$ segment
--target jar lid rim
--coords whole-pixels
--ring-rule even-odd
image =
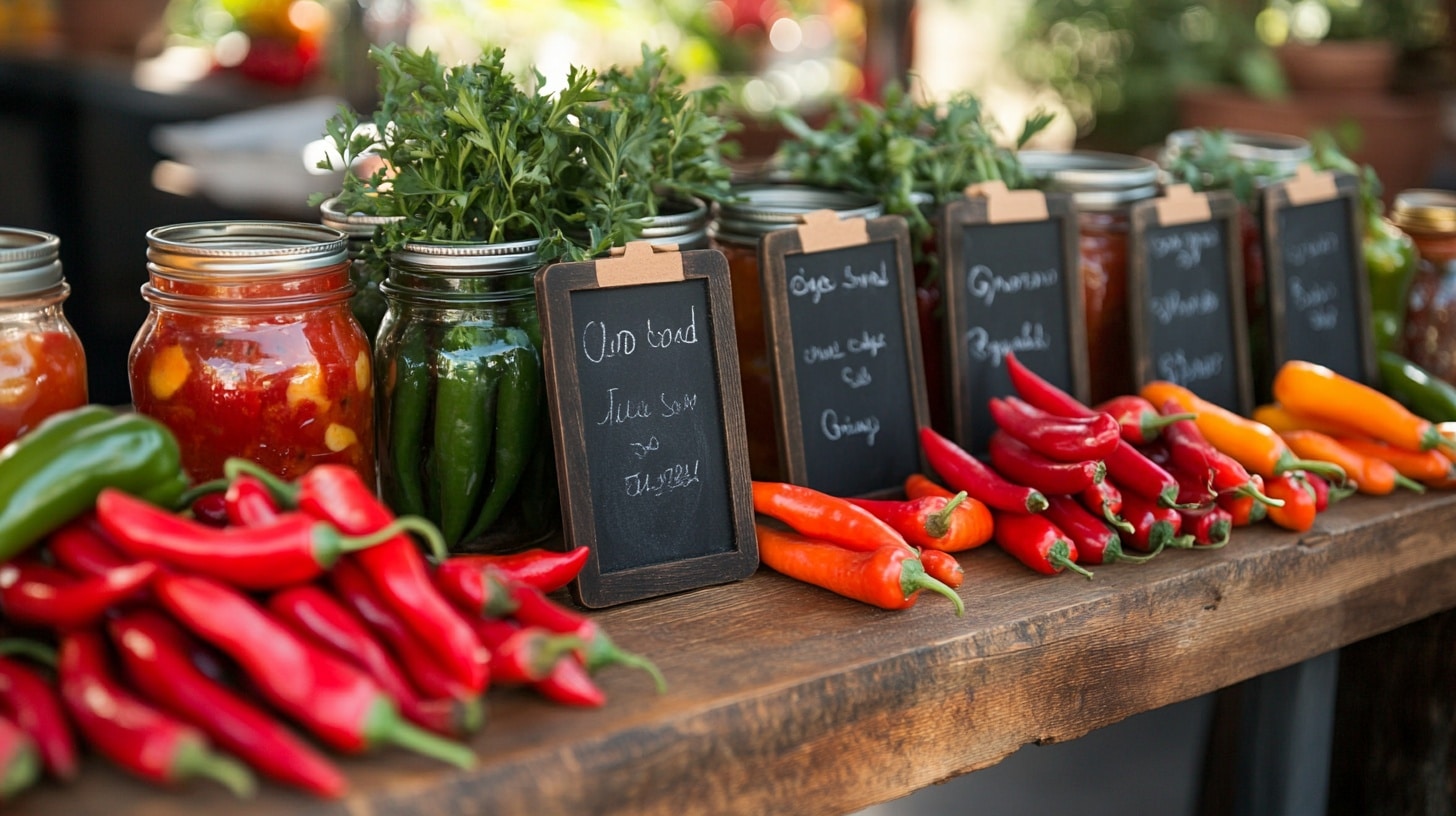
[[[59,236],[37,230],[12,227],[0,227],[0,296],[15,297],[39,294],[54,288],[64,280],[59,254]]]
[[[1417,188],[1402,191],[1396,195],[1392,205],[1390,218],[1397,226],[1409,229],[1433,231],[1456,231],[1456,192],[1441,189]]]

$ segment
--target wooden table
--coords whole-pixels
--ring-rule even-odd
[[[993,765],[1027,743],[1069,740],[1136,714],[1207,693],[1456,607],[1456,592],[1456,494],[1351,499],[1321,516],[1317,528],[1301,536],[1265,524],[1239,531],[1223,551],[1168,552],[1148,564],[1098,567],[1095,580],[1033,574],[990,546],[964,555],[966,616],[957,618],[945,600],[929,595],[908,612],[877,611],[763,571],[746,581],[597,613],[619,644],[657,660],[671,688],[656,696],[646,675],[617,668],[600,675],[611,701],[598,711],[564,710],[519,692],[492,691],[491,722],[473,742],[480,759],[477,769],[463,773],[395,750],[345,763],[354,791],[340,803],[319,803],[270,783],[250,802],[237,801],[209,783],[190,783],[182,793],[151,789],[89,759],[82,781],[70,790],[49,783],[6,805],[6,813],[80,816],[280,814],[536,814],[549,813],[844,812],[896,798],[949,777]]]

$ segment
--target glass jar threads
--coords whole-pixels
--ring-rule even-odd
[[[559,511],[540,352],[540,330],[532,280],[539,265],[534,241],[496,244],[411,243],[391,256],[389,276],[380,288],[389,303],[375,347],[380,393],[380,471],[382,496],[397,512],[423,515],[438,524],[451,550],[506,551],[536,543],[559,527]]]
[[[1045,151],[1023,151],[1018,155],[1031,176],[1048,179],[1050,189],[1072,194],[1078,211],[1080,266],[1083,287],[1092,402],[1096,403],[1132,391],[1132,367],[1127,298],[1128,235],[1133,204],[1159,194],[1158,166],[1150,160],[1134,156],[1088,151],[1055,152]]]
[[[161,420],[177,435],[188,472],[198,481],[220,477],[227,457],[245,457],[285,478],[294,478],[318,463],[340,463],[354,468],[372,485],[375,479],[372,363],[368,342],[348,306],[353,290],[344,235],[328,227],[301,223],[240,221],[181,224],[148,231],[148,281],[141,290],[151,309],[133,343],[130,355],[130,387],[135,409]]]
[[[1407,296],[1403,334],[1403,351],[1409,359],[1449,383],[1456,384],[1456,193],[1443,190],[1416,189],[1403,191],[1395,197],[1390,220],[1414,240],[1418,258]]]
[[[751,472],[754,479],[769,480],[781,478],[774,418],[774,393],[763,311],[758,246],[763,235],[779,230],[798,226],[804,213],[826,209],[834,210],[843,218],[873,218],[882,215],[883,205],[873,198],[843,191],[791,184],[752,184],[733,188],[734,201],[720,204],[710,231],[711,245],[724,253],[729,265]]]
[[[70,290],[64,278],[59,257],[59,238],[47,233],[24,229],[0,227],[0,447],[6,444],[54,413],[85,405],[88,400],[86,361],[81,341],[62,311]]]
[[[366,252],[379,226],[401,220],[403,216],[381,216],[347,212],[340,207],[338,198],[332,198],[320,203],[320,223],[346,234],[347,238],[351,277],[355,290],[350,302],[351,309],[372,344],[387,307],[379,286],[387,274],[387,262]]]

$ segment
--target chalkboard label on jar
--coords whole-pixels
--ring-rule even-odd
[[[1358,180],[1348,173],[1314,172],[1302,165],[1297,175],[1264,190],[1264,221],[1271,372],[1289,360],[1302,360],[1324,365],[1340,374],[1368,384],[1375,384],[1377,377],[1363,249],[1362,211]]]
[[[1088,359],[1079,260],[1077,215],[1070,195],[1029,190],[1009,191],[1000,183],[979,185],[943,208],[937,226],[945,320],[945,347],[948,366],[951,432],[957,442],[976,455],[984,454],[995,427],[988,408],[990,398],[1015,394],[1004,362],[1009,353],[1055,385],[1085,401],[1089,391]]]
[[[1193,193],[1185,184],[1171,187],[1163,197],[1138,203],[1133,209],[1129,245],[1128,309],[1136,385],[1164,379],[1186,387],[1213,403],[1245,415],[1253,410],[1253,389],[1249,361],[1240,231],[1236,199],[1228,192]]]
[[[755,571],[758,562],[727,262],[716,249],[680,253],[634,242],[619,258],[551,265],[537,277],[549,405],[553,426],[567,545],[590,548],[592,554],[572,590],[582,606],[602,607],[740,579]]]
[[[908,228],[901,216],[842,219],[827,209],[806,215],[804,225],[767,234],[760,243],[760,267],[774,391],[779,450],[787,481],[841,496],[890,495],[903,489],[904,478],[923,469],[917,430],[928,423],[928,407],[911,269]]]

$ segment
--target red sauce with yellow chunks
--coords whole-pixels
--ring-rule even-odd
[[[36,331],[0,331],[0,446],[7,444],[34,427],[50,415],[84,405],[88,402],[85,356],[75,332],[60,329]]]

